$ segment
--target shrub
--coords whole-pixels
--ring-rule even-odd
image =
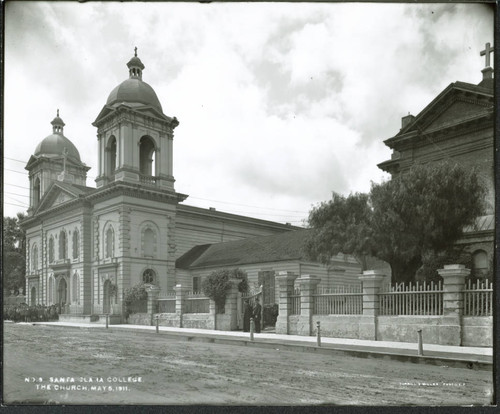
[[[140,283],[136,285],[126,289],[124,293],[125,315],[126,319],[132,312],[132,305],[142,301],[147,300],[147,294],[144,283]]]
[[[216,313],[224,313],[225,302],[227,294],[231,286],[229,279],[234,278],[241,279],[241,281],[238,285],[238,290],[243,293],[248,292],[248,282],[246,273],[239,269],[228,270],[226,269],[215,271],[202,281],[202,290],[204,295],[215,301],[216,307]]]

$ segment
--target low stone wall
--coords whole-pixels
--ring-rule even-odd
[[[312,325],[313,335],[317,335],[317,322],[320,321],[320,326],[321,336],[342,338],[359,339],[360,337],[359,328],[362,315],[313,315],[313,323]]]
[[[414,343],[418,341],[418,335],[417,331],[421,328],[423,341],[425,343],[447,345],[460,345],[460,330],[458,325],[452,323],[446,317],[440,316],[403,316],[378,316],[377,321],[377,340],[385,341],[412,342]]]
[[[158,314],[154,314],[153,317],[153,324],[156,324],[156,317],[158,317],[159,318],[158,323],[159,326],[174,327],[179,327],[180,325],[180,317],[178,314],[172,313],[162,313]]]
[[[183,317],[182,324],[183,328],[204,329],[214,329],[214,317],[209,313],[202,313],[198,314],[195,313],[191,314],[183,314],[182,319]]]
[[[491,316],[475,317],[463,317],[462,346],[468,346],[481,347],[485,346],[489,347],[493,347],[493,317]]]
[[[151,314],[145,313],[133,313],[135,314],[130,314],[127,321],[128,324],[137,325],[145,325],[150,326],[151,324]]]

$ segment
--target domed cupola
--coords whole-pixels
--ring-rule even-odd
[[[57,115],[51,122],[53,129],[53,133],[42,140],[35,149],[34,156],[59,157],[63,156],[66,152],[68,156],[74,158],[76,161],[81,162],[79,151],[71,141],[63,135],[63,128],[65,124],[59,116],[59,110],[57,110]]]
[[[173,130],[180,124],[175,117],[170,117],[164,114],[159,100],[153,88],[142,80],[143,72],[145,66],[137,55],[137,47],[134,54],[127,64],[129,77],[113,89],[107,99],[106,103],[92,125],[97,126],[98,146],[98,175],[96,179],[97,188],[118,182],[125,182],[156,188],[167,191],[174,191],[173,165]]]
[[[30,186],[30,207],[27,214],[33,214],[41,199],[48,190],[53,182],[59,181],[82,186],[86,186],[86,176],[87,172],[90,168],[81,161],[79,152],[74,144],[67,138],[63,134],[64,122],[59,116],[59,110],[57,110],[57,116],[51,121],[52,129],[52,133],[41,141],[37,146],[32,156],[28,162],[25,168],[29,172]]]
[[[163,112],[161,104],[155,92],[151,86],[142,80],[142,73],[145,67],[141,60],[137,56],[137,48],[135,48],[135,53],[134,55],[127,64],[129,71],[129,78],[124,81],[115,88],[112,91],[109,95],[106,104],[108,106],[113,106],[119,104],[125,104],[132,107],[145,106],[143,105],[150,106],[158,111],[163,116]]]

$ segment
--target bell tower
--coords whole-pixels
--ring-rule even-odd
[[[167,190],[174,190],[173,164],[173,130],[179,124],[176,118],[167,116],[163,112],[162,107],[155,92],[151,86],[142,80],[144,65],[137,55],[137,47],[134,55],[127,64],[129,72],[129,78],[124,81],[111,92],[102,110],[93,124],[97,128],[98,148],[98,175],[96,181],[98,189],[115,181],[119,181],[156,187]]]

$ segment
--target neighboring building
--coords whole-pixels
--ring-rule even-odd
[[[480,54],[487,56],[486,67],[483,71],[483,80],[477,85],[461,82],[452,83],[416,116],[409,115],[402,118],[402,128],[397,134],[383,142],[394,151],[390,160],[380,163],[379,168],[394,175],[403,173],[416,163],[425,163],[446,160],[452,160],[468,168],[476,168],[488,190],[486,215],[478,218],[476,225],[466,229],[463,239],[456,243],[463,246],[471,253],[473,261],[473,274],[479,277],[490,269],[494,252],[494,205],[495,198],[494,175],[494,91],[493,69],[489,65],[489,55],[492,51],[487,43],[486,50]]]
[[[311,231],[305,229],[270,236],[258,237],[223,243],[210,244],[195,246],[179,258],[176,263],[178,281],[188,284],[194,279],[193,289],[197,290],[201,285],[201,280],[215,270],[239,268],[245,272],[254,288],[263,286],[263,304],[279,303],[279,293],[275,286],[275,277],[279,271],[291,272],[297,275],[309,274],[321,278],[320,286],[330,286],[360,283],[357,279],[360,273],[360,265],[353,257],[340,254],[332,259],[328,267],[307,259],[303,249]]]
[[[178,282],[197,290],[201,277],[214,267],[207,261],[203,270],[198,266],[203,257],[192,263],[192,274],[183,265],[176,269],[176,260],[195,247],[200,251],[208,244],[214,244],[204,253],[209,254],[227,248],[227,255],[243,254],[234,264],[248,265],[246,250],[237,250],[239,245],[227,242],[261,236],[269,236],[286,232],[293,240],[298,227],[179,204],[188,197],[175,191],[172,163],[173,157],[173,132],[178,123],[177,119],[164,114],[156,93],[142,78],[144,66],[137,54],[128,62],[129,78],[113,89],[93,125],[97,127],[98,147],[98,168],[95,188],[86,186],[86,175],[89,168],[82,162],[77,148],[64,134],[64,123],[58,114],[52,122],[53,132],[39,144],[27,164],[30,184],[30,205],[27,219],[21,224],[26,231],[27,249],[26,295],[28,304],[62,304],[66,313],[83,316],[108,313],[122,315],[123,290],[142,282],[153,283],[169,293]],[[281,255],[270,252],[259,264],[253,261],[250,283],[257,283],[257,272],[290,269],[289,262],[297,272],[304,272],[302,257],[295,253],[284,266],[270,264],[269,259],[276,261],[284,260]],[[336,261],[350,271],[357,266],[349,259],[340,258]],[[314,274],[323,273],[317,265]],[[222,261],[220,267],[228,265]]]

